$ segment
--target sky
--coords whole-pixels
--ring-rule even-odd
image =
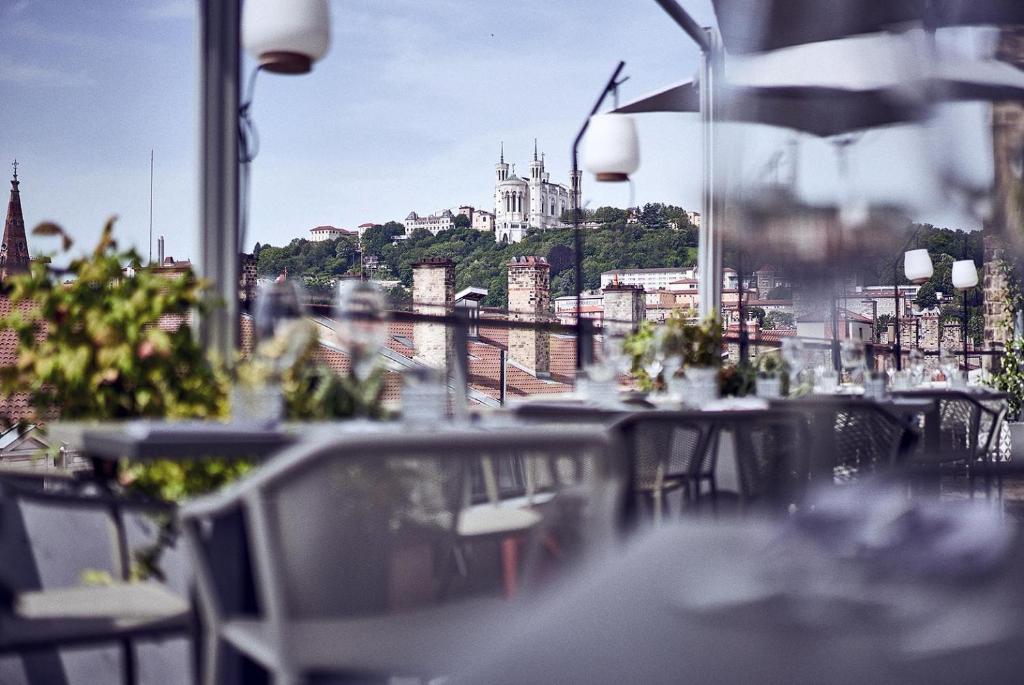
[[[465,204],[493,210],[494,165],[503,141],[506,160],[526,171],[536,137],[553,181],[568,183],[572,139],[619,59],[626,62],[622,102],[696,75],[699,51],[653,0],[521,0],[510,4],[468,0],[384,0],[332,3],[332,46],[310,75],[259,74],[252,110],[261,145],[253,165],[247,249],[257,242],[281,245],[323,223],[349,228],[365,222],[379,223]],[[77,250],[91,247],[108,215],[119,215],[116,237],[147,255],[149,250],[150,150],[154,152],[153,237],[166,236],[168,255],[198,259],[198,85],[196,0],[2,0],[0,10],[0,159],[5,165],[17,157],[26,226],[50,219],[61,224],[78,240]],[[700,131],[695,115],[648,114],[637,117],[642,162],[632,185],[584,182],[583,201],[591,207],[664,202],[700,210]],[[915,183],[908,156],[883,133],[871,133],[850,158],[870,189],[890,189],[889,172]],[[820,140],[801,140],[799,167],[813,197],[838,193],[834,149]],[[702,25],[714,23],[710,0],[685,0],[684,5]],[[785,144],[786,136],[759,136],[763,159]],[[55,251],[54,239],[29,237],[32,254]],[[970,220],[939,213],[925,218],[949,226]],[[735,136],[740,149],[756,150],[749,137]],[[918,151],[934,141],[914,142]],[[827,72],[828,59],[814,65]]]

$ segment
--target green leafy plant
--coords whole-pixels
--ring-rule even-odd
[[[987,380],[992,386],[1008,395],[1009,416],[1015,420],[1021,420],[1024,407],[1024,339],[1016,338],[1011,340],[1001,360],[1001,366],[999,371],[990,375]]]
[[[679,312],[675,312],[664,322],[667,328],[664,340],[665,352],[679,357],[683,367],[717,367],[721,365],[721,359],[723,335],[721,323],[715,314],[708,315],[701,323],[691,323],[689,318]]]
[[[727,364],[719,369],[717,377],[720,395],[724,397],[734,396],[739,397],[745,396],[753,393],[755,389],[755,370],[751,364]]]
[[[44,261],[34,262],[27,273],[11,276],[6,283],[12,306],[10,314],[0,318],[0,328],[15,332],[19,356],[15,365],[0,369],[0,389],[5,393],[27,392],[39,419],[58,414],[65,420],[97,419],[108,420],[136,417],[203,418],[223,416],[226,412],[226,394],[223,378],[208,361],[186,322],[192,309],[203,311],[202,284],[189,273],[170,276],[141,268],[141,257],[133,250],[119,252],[113,237],[113,217],[104,228],[99,242],[91,254],[72,260],[66,270],[55,274]],[[66,252],[73,241],[55,224],[42,224],[34,233],[61,235]]]

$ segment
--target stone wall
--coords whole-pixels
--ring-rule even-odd
[[[984,305],[984,342],[987,349],[1001,349],[1006,343],[1007,292],[1003,266],[1006,246],[1011,246],[1019,252],[1024,245],[1024,209],[1021,205],[1022,177],[1021,157],[1024,152],[1024,105],[1014,102],[999,102],[992,105],[992,127],[995,197],[992,218],[984,223],[985,241],[985,262],[983,270]],[[996,48],[996,59],[1024,69],[1024,27],[1016,26],[1001,29]],[[987,364],[992,358],[986,357]]]
[[[543,257],[526,256],[513,258],[508,264],[508,306],[510,321],[537,322],[551,321],[550,298],[550,266]],[[510,329],[508,335],[509,359],[536,376],[545,376],[550,374],[550,336],[548,332],[524,329]]]
[[[423,260],[413,264],[413,309],[415,313],[441,316],[452,312],[454,304],[454,264],[450,259],[437,258]],[[442,324],[417,322],[413,331],[415,354],[415,359],[429,366],[440,369],[447,369],[452,358],[453,348],[453,329]]]

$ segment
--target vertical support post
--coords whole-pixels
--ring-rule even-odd
[[[453,401],[453,414],[456,420],[463,422],[468,421],[468,394],[469,372],[468,332],[469,320],[468,313],[464,307],[456,307],[454,313],[456,321],[453,338],[454,352],[454,364],[452,381],[454,394]]]
[[[895,344],[893,349],[895,360],[895,367],[897,371],[902,371],[902,365],[901,335],[900,326],[900,301],[898,271],[898,258],[894,265],[894,298]]]
[[[239,220],[239,166],[240,28],[241,0],[199,0],[201,67],[200,116],[201,139],[200,158],[200,275],[211,283],[215,307],[199,320],[199,337],[204,346],[225,361],[231,361],[238,344]]]
[[[962,292],[963,308],[963,321],[962,340],[963,350],[964,372],[966,379],[969,373],[968,358],[968,323],[969,319],[968,302],[967,300],[969,292],[967,289]]]
[[[698,308],[701,319],[721,310],[722,263],[721,259],[722,241],[719,223],[721,203],[717,193],[718,184],[716,112],[721,73],[721,42],[716,28],[705,28],[708,47],[702,51],[700,69],[700,104],[702,124],[702,213],[698,246]]]
[[[501,406],[504,406],[506,401],[507,385],[507,353],[505,349],[499,349],[499,362],[500,366],[499,377],[499,401]]]

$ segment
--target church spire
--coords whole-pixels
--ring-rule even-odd
[[[500,146],[500,163],[504,164],[503,145],[503,141],[501,141]]]
[[[534,148],[533,159],[534,161],[538,161],[538,154],[537,139],[535,136],[534,143]]]
[[[14,171],[11,183],[12,185],[5,223],[2,246],[0,244],[0,280],[5,280],[7,276],[15,273],[27,271],[29,264],[29,256],[25,228],[20,199],[19,182],[17,174],[18,161],[14,160],[13,165]]]

